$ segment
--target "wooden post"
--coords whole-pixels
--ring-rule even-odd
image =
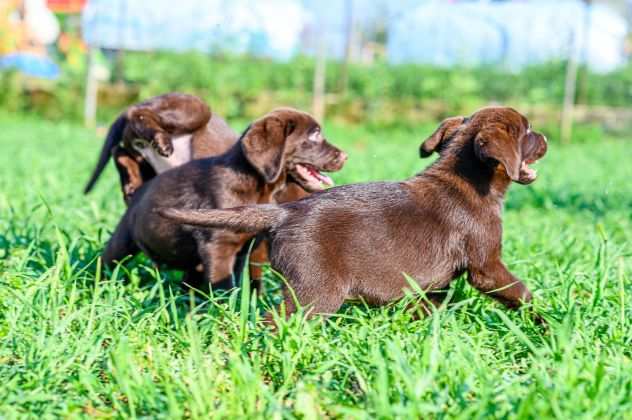
[[[95,54],[94,50],[91,46],[87,52],[87,60],[86,81],[84,103],[84,123],[86,127],[96,127],[96,116],[98,103],[98,81],[95,73],[96,69],[95,60]]]
[[[578,74],[580,57],[586,59],[587,55],[585,51],[588,41],[590,21],[590,10],[591,0],[584,0],[584,20],[579,30],[572,34],[571,46],[572,50],[567,65],[565,80],[565,88],[563,105],[561,117],[561,130],[560,134],[562,143],[567,143],[571,142],[574,117]]]
[[[313,88],[313,96],[312,113],[316,120],[322,123],[324,119],[326,106],[325,101],[326,63],[326,43],[323,35],[320,36],[315,66]]]
[[[573,118],[575,103],[577,79],[578,67],[578,61],[576,45],[577,34],[573,34],[572,38],[573,40],[571,44],[573,49],[568,60],[565,78],[565,85],[563,105],[561,117],[561,129],[560,134],[562,143],[569,143],[571,139],[572,134]]]
[[[577,89],[576,102],[579,104],[587,104],[588,86],[588,77],[589,69],[587,65],[588,61],[588,48],[592,14],[590,12],[593,0],[583,0],[584,4],[584,13],[583,28],[584,40],[581,47],[580,56],[580,66],[578,70]]]
[[[119,83],[124,83],[124,49],[117,49],[114,54],[113,80],[114,82]]]

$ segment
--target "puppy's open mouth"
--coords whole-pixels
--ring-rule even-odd
[[[329,176],[323,174],[313,166],[308,164],[302,163],[304,164],[296,164],[292,171],[292,174],[297,181],[308,191],[319,191],[335,184]]]
[[[524,160],[521,164],[519,176],[519,183],[524,184],[529,184],[533,182],[537,177],[537,170],[533,169],[528,165],[537,163],[537,160]]]
[[[537,171],[529,166],[529,165],[537,163],[538,160],[544,156],[548,148],[546,137],[538,134],[534,136],[532,132],[531,135],[527,137],[527,141],[523,147],[523,156],[528,157],[522,161],[519,172],[519,178],[518,182],[522,184],[529,184],[536,180],[537,176]]]

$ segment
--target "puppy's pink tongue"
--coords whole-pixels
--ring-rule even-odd
[[[315,176],[319,179],[318,180],[328,186],[333,186],[334,184],[334,182],[330,177],[319,172],[316,172]]]
[[[307,167],[308,170],[311,176],[312,176],[322,183],[323,183],[328,186],[332,186],[334,184],[332,179],[328,176],[323,174],[316,169],[312,167]]]

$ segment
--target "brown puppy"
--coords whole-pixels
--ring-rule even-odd
[[[458,117],[447,119],[421,146],[422,157],[438,150],[440,157],[426,171],[406,181],[348,185],[330,189],[296,202],[279,205],[248,206],[234,209],[206,210],[161,209],[160,213],[184,224],[228,229],[243,233],[265,233],[271,245],[271,261],[273,268],[284,275],[293,289],[300,304],[311,307],[311,314],[336,312],[345,299],[359,297],[371,304],[382,304],[402,297],[408,285],[403,273],[410,275],[424,291],[442,290],[465,270],[469,275],[469,282],[479,290],[514,308],[531,299],[531,293],[521,281],[509,272],[501,260],[501,216],[504,195],[511,182],[528,184],[536,180],[536,172],[527,166],[543,156],[547,149],[546,138],[530,129],[527,119],[511,108],[485,108],[468,118]],[[285,289],[285,306],[288,314],[294,312],[295,305],[290,293]]]
[[[161,216],[153,210],[161,206],[187,209],[232,207],[242,205],[272,202],[274,194],[284,188],[289,175],[307,191],[321,190],[323,181],[329,183],[328,177],[318,171],[339,170],[347,156],[326,141],[321,133],[319,124],[308,114],[292,109],[278,109],[253,123],[235,145],[227,152],[219,157],[195,160],[166,172],[145,184],[138,190],[103,253],[104,264],[108,266],[142,250],[155,261],[187,272],[187,282],[200,287],[201,281],[221,287],[231,286],[236,254],[253,235],[186,227]],[[201,263],[204,269],[204,276],[196,269]]]
[[[141,185],[163,172],[192,160],[217,156],[225,152],[238,141],[239,135],[231,129],[223,119],[215,114],[211,115],[210,109],[199,97],[176,93],[169,93],[151,98],[141,103],[131,106],[114,122],[110,128],[97,165],[85,190],[85,194],[91,190],[111,155],[119,175],[124,200],[128,205],[134,193]],[[260,288],[263,275],[262,266],[267,260],[267,243],[261,242],[250,254],[250,277],[256,288]],[[310,194],[293,181],[288,183],[287,187],[276,194],[275,202],[295,201]],[[160,143],[176,144],[176,149],[168,156],[163,156],[155,146]]]
[[[83,192],[88,193],[93,187],[111,156],[113,157],[120,176],[124,199],[128,204],[134,193],[142,184],[156,175],[194,159],[218,155],[224,152],[234,144],[238,137],[220,117],[212,116],[209,108],[201,99],[191,95],[176,93],[169,93],[151,98],[141,103],[131,106],[114,121],[109,130],[95,169]]]

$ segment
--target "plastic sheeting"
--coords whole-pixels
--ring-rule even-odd
[[[516,70],[526,65],[567,58],[573,52],[597,71],[609,71],[624,63],[623,46],[627,29],[625,20],[610,9],[599,5],[591,7],[588,34],[582,37],[585,14],[583,3],[577,0],[544,0],[493,2],[489,1],[405,0],[349,0],[353,6],[353,14],[358,30],[368,33],[376,22],[387,23],[387,55],[391,63],[424,63],[444,66],[493,64]],[[244,53],[286,60],[300,52],[314,54],[320,39],[324,40],[329,58],[342,58],[347,29],[345,21],[347,0],[179,0],[175,3],[171,0],[90,0],[83,14],[83,30],[85,39],[90,45],[114,49],[145,50],[160,49]],[[585,56],[576,52],[585,39],[588,43]]]
[[[572,54],[588,64],[593,70],[603,72],[613,70],[625,62],[623,51],[627,27],[624,19],[606,7],[597,5],[590,7],[587,21],[585,5],[577,1],[547,1],[512,2],[448,3],[437,1],[426,2],[400,15],[395,10],[388,29],[388,57],[392,63],[424,63],[444,66],[463,65],[499,64],[515,70],[526,65],[567,58]],[[581,44],[586,46],[585,53],[579,51]],[[588,31],[584,33],[583,28],[588,21]]]
[[[29,76],[52,80],[58,78],[60,74],[60,69],[48,56],[42,56],[24,52],[18,52],[5,55],[0,57],[0,70],[17,70]]]
[[[299,46],[300,34],[305,24],[306,17],[302,7],[298,2],[290,0],[237,0],[233,1],[215,0],[153,0],[149,1],[131,0],[90,0],[84,10],[82,23],[84,38],[89,45],[104,48],[135,50],[154,50],[161,49],[245,53],[282,58],[288,58],[296,53]]]

